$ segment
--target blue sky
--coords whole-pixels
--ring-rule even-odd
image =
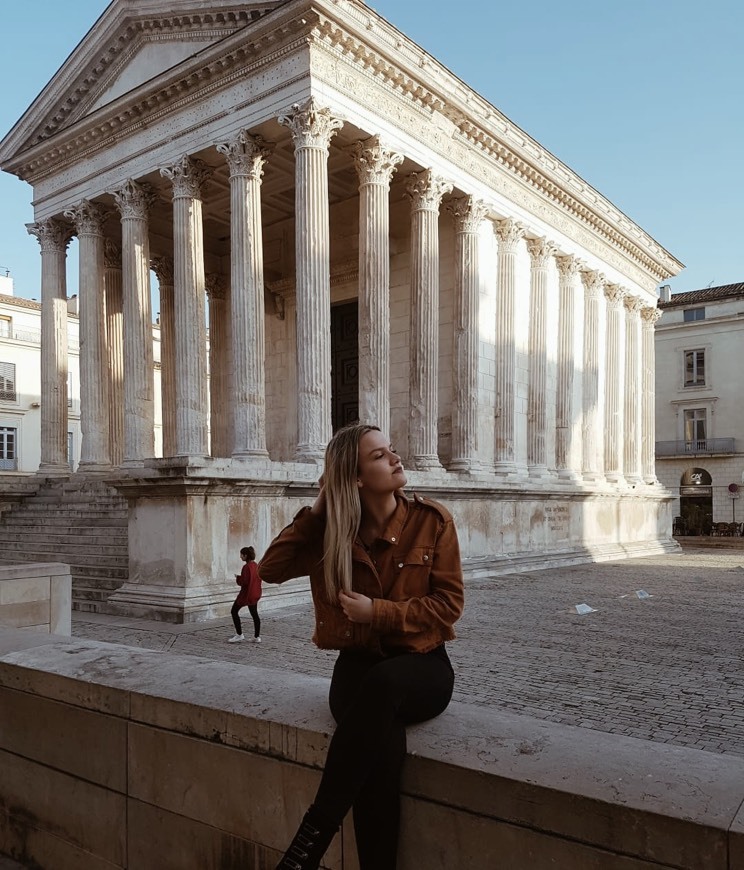
[[[738,0],[569,0],[534,0],[527,5],[497,0],[478,0],[457,4],[423,0],[377,0],[369,4],[585,179],[688,267],[670,283],[674,292],[744,281],[744,175],[741,156],[744,137],[744,70],[740,60],[741,35],[744,30],[744,5]],[[65,5],[55,0],[38,0],[34,4],[10,2],[4,7],[2,25],[0,137],[6,134],[108,5],[102,0],[79,0]],[[24,224],[33,220],[30,186],[0,172],[0,267],[13,275],[17,296],[39,297],[39,251],[37,241],[26,234]],[[69,292],[76,292],[75,253],[71,246]]]

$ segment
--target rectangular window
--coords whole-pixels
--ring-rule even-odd
[[[684,355],[685,361],[685,367],[684,384],[686,387],[693,386],[705,386],[705,350],[694,350],[692,351],[686,351]]]
[[[4,316],[0,316],[0,338],[8,338],[12,337],[12,321],[10,317],[2,315]]]
[[[684,411],[684,429],[685,445],[687,450],[696,451],[702,451],[706,449],[706,418],[707,414],[705,409],[692,409]]]
[[[67,402],[68,408],[72,408],[73,404],[73,398],[72,400],[73,390],[73,384],[72,371],[68,371],[67,392]]]
[[[0,400],[8,401],[17,402],[15,363],[0,362]]]
[[[684,322],[689,322],[705,320],[705,310],[704,306],[699,308],[687,309],[683,311],[683,318]]]
[[[8,427],[0,427],[0,470],[17,470],[17,429]]]

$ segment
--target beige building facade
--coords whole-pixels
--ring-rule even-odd
[[[677,534],[708,534],[721,531],[717,524],[736,523],[740,534],[744,513],[740,496],[744,489],[744,401],[739,373],[744,359],[744,284],[738,283],[672,295],[663,293],[659,306],[662,316],[656,330],[656,357],[657,431],[656,457],[658,478],[674,496],[673,509]]]
[[[187,621],[225,612],[228,553],[249,541],[260,551],[314,490],[326,442],[335,428],[354,418],[379,423],[406,460],[411,488],[446,502],[457,518],[466,563],[473,571],[648,552],[667,545],[671,528],[668,495],[654,475],[654,337],[657,285],[680,270],[681,264],[595,190],[388,22],[359,0],[295,0],[285,3],[115,0],[0,146],[0,165],[33,185],[42,279],[41,473],[65,474],[61,284],[68,238],[79,238],[82,444],[79,472],[114,479],[130,503],[130,576],[111,606]],[[149,267],[160,279],[163,457],[155,458]],[[121,435],[111,444],[108,420],[121,416]],[[116,384],[100,374],[118,367]]]

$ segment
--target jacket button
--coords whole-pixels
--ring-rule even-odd
[[[429,559],[428,555],[424,555],[423,558],[425,561]]]
[[[345,634],[346,637],[349,637],[351,633],[348,631],[346,631]]]
[[[398,567],[401,568],[403,567],[404,563],[398,563]]]
[[[323,626],[324,624],[324,622],[323,621],[319,621],[319,626]]]
[[[396,537],[391,537],[391,541],[394,542],[396,541]]]

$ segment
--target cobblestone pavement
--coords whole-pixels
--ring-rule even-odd
[[[681,554],[585,565],[497,577],[468,584],[465,613],[457,627],[458,639],[448,646],[457,674],[455,699],[471,704],[503,709],[539,719],[660,742],[744,756],[744,672],[742,668],[744,593],[744,550],[689,550]],[[330,676],[335,653],[317,650],[310,642],[312,619],[310,605],[295,605],[262,613],[262,645],[225,643],[233,631],[229,618],[183,627],[76,612],[73,618],[74,636],[272,668],[285,667],[301,673]],[[574,606],[587,603],[595,611],[579,616]],[[246,610],[245,628],[252,627]]]

